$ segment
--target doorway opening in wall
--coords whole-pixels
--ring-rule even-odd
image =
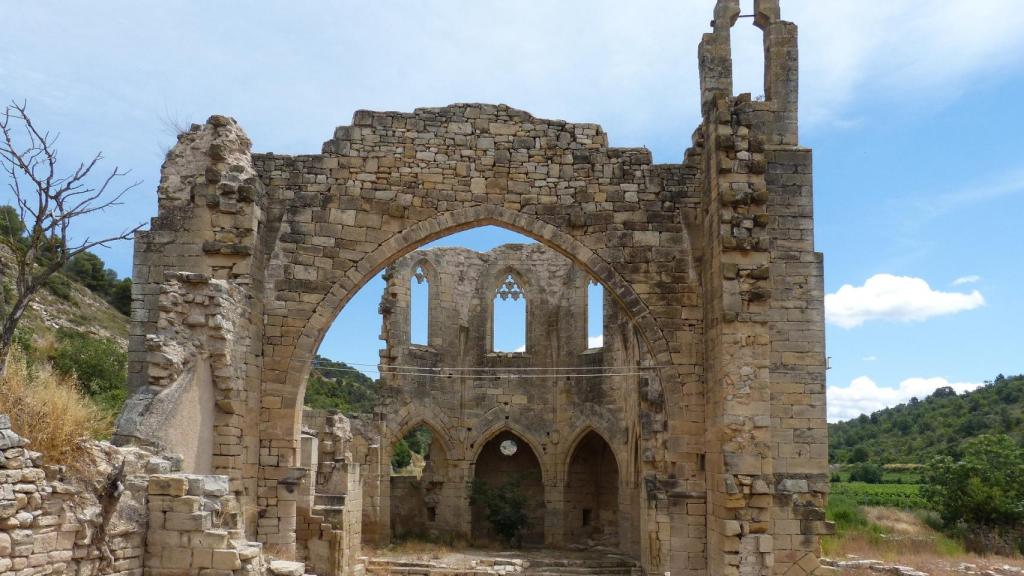
[[[445,492],[453,488],[450,484],[448,455],[438,435],[425,425],[417,425],[391,445],[390,468],[390,523],[393,543],[411,540],[438,540],[446,532],[446,523],[438,518],[437,509],[446,503]]]
[[[543,546],[545,542],[545,510],[544,487],[540,462],[532,447],[514,432],[503,431],[492,438],[483,445],[475,461],[471,495],[472,517],[472,541],[478,545],[506,545],[514,548]]]
[[[765,96],[765,66],[764,35],[763,31],[754,25],[754,0],[740,0],[741,17],[732,28],[730,32],[732,52],[733,72],[733,94],[749,93],[754,100],[763,100]]]
[[[303,433],[320,438],[320,459],[332,457],[349,476],[315,474],[317,492],[345,495],[346,506],[359,502],[362,544],[381,554],[412,549],[415,545],[457,547],[476,544],[499,549],[532,549],[572,542],[578,548],[623,544],[619,549],[636,558],[640,549],[639,512],[629,511],[618,521],[606,502],[612,489],[604,484],[571,487],[596,496],[567,508],[565,488],[574,476],[619,474],[604,461],[588,464],[601,453],[564,441],[588,425],[616,423],[607,439],[623,445],[640,432],[637,406],[643,364],[651,363],[638,331],[623,309],[585,269],[561,252],[520,234],[491,225],[458,232],[397,256],[347,301],[320,343],[307,384]],[[640,481],[623,484],[622,499],[632,509],[642,506]],[[316,522],[318,510],[298,511],[298,516]],[[335,428],[324,430],[325,413],[333,413]]]
[[[590,430],[579,441],[574,449],[568,466],[565,503],[567,531],[567,543],[596,545],[614,548],[618,547],[620,526],[619,471],[616,459],[611,447],[600,435]]]

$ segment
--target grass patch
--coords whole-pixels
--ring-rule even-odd
[[[967,553],[960,542],[931,528],[928,521],[933,514],[922,510],[910,511],[894,507],[862,506],[854,495],[834,493],[830,496],[825,517],[836,524],[836,535],[822,537],[822,553],[828,557],[839,558],[853,556],[905,563],[910,559],[927,562],[939,558],[961,558]]]
[[[21,350],[14,348],[8,361],[7,371],[0,383],[0,413],[9,415],[15,432],[31,441],[30,448],[34,451],[43,453],[49,463],[75,465],[79,449],[78,439],[106,437],[112,432],[112,417],[83,394],[74,378],[60,374],[53,370],[49,363],[40,361],[29,363]]]

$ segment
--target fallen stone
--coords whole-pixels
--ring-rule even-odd
[[[269,563],[269,569],[271,573],[277,576],[303,576],[305,572],[305,563],[280,560],[276,560]]]

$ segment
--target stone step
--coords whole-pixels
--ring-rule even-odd
[[[511,575],[534,576],[641,576],[642,572],[636,562],[626,558],[612,556],[604,558],[567,559],[549,558],[512,559],[502,558],[482,558],[474,560],[471,566],[458,567],[445,565],[444,561],[428,561],[385,559],[369,559],[366,565],[366,574],[372,576],[480,576]]]

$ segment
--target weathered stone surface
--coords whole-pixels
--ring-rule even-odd
[[[304,563],[279,560],[269,562],[270,572],[276,576],[302,576],[305,571]]]

